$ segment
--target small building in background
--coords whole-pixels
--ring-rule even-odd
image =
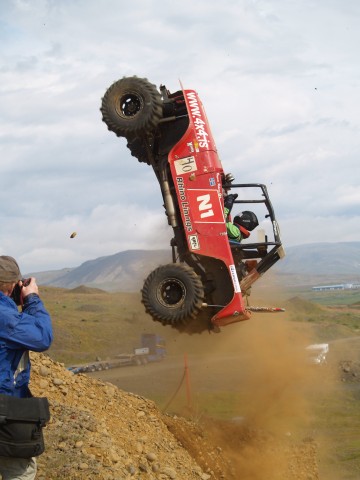
[[[360,284],[348,283],[344,284],[325,285],[321,286],[314,286],[313,285],[312,290],[316,291],[333,290],[339,290],[356,289],[360,288]]]

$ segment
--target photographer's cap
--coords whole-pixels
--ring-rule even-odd
[[[18,282],[22,278],[19,267],[16,261],[13,257],[9,256],[0,256],[0,281],[5,282]]]

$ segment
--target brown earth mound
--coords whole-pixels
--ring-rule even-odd
[[[105,291],[98,288],[89,287],[82,285],[79,286],[69,290],[71,293],[90,294],[99,293],[106,294],[106,292]]]
[[[38,458],[38,480],[67,480],[80,479],[121,480],[132,479],[155,480],[239,480],[315,480],[319,478],[316,460],[316,446],[311,438],[296,444],[289,438],[279,439],[252,429],[245,425],[228,422],[218,422],[208,419],[200,423],[162,414],[153,402],[137,395],[125,392],[111,384],[98,381],[81,374],[75,375],[45,355],[31,353],[32,373],[31,388],[34,396],[47,396],[50,402],[52,418],[45,430],[46,452]]]

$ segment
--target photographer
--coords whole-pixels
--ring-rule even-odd
[[[22,277],[17,263],[14,258],[7,256],[0,256],[0,394],[19,398],[32,397],[28,386],[30,378],[30,370],[29,351],[41,352],[46,350],[50,347],[52,340],[52,327],[50,317],[39,296],[38,287],[33,277],[26,282],[21,280]],[[33,480],[36,475],[36,458],[21,458],[9,456],[0,456],[0,472],[3,480]],[[22,307],[20,312],[17,305]]]

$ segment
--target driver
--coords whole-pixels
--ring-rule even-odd
[[[229,239],[234,240],[240,242],[250,236],[250,232],[253,230],[259,225],[257,217],[254,212],[248,211],[244,211],[236,215],[232,222],[230,214],[235,201],[239,194],[230,194],[225,197],[224,202],[224,210],[227,232]]]

